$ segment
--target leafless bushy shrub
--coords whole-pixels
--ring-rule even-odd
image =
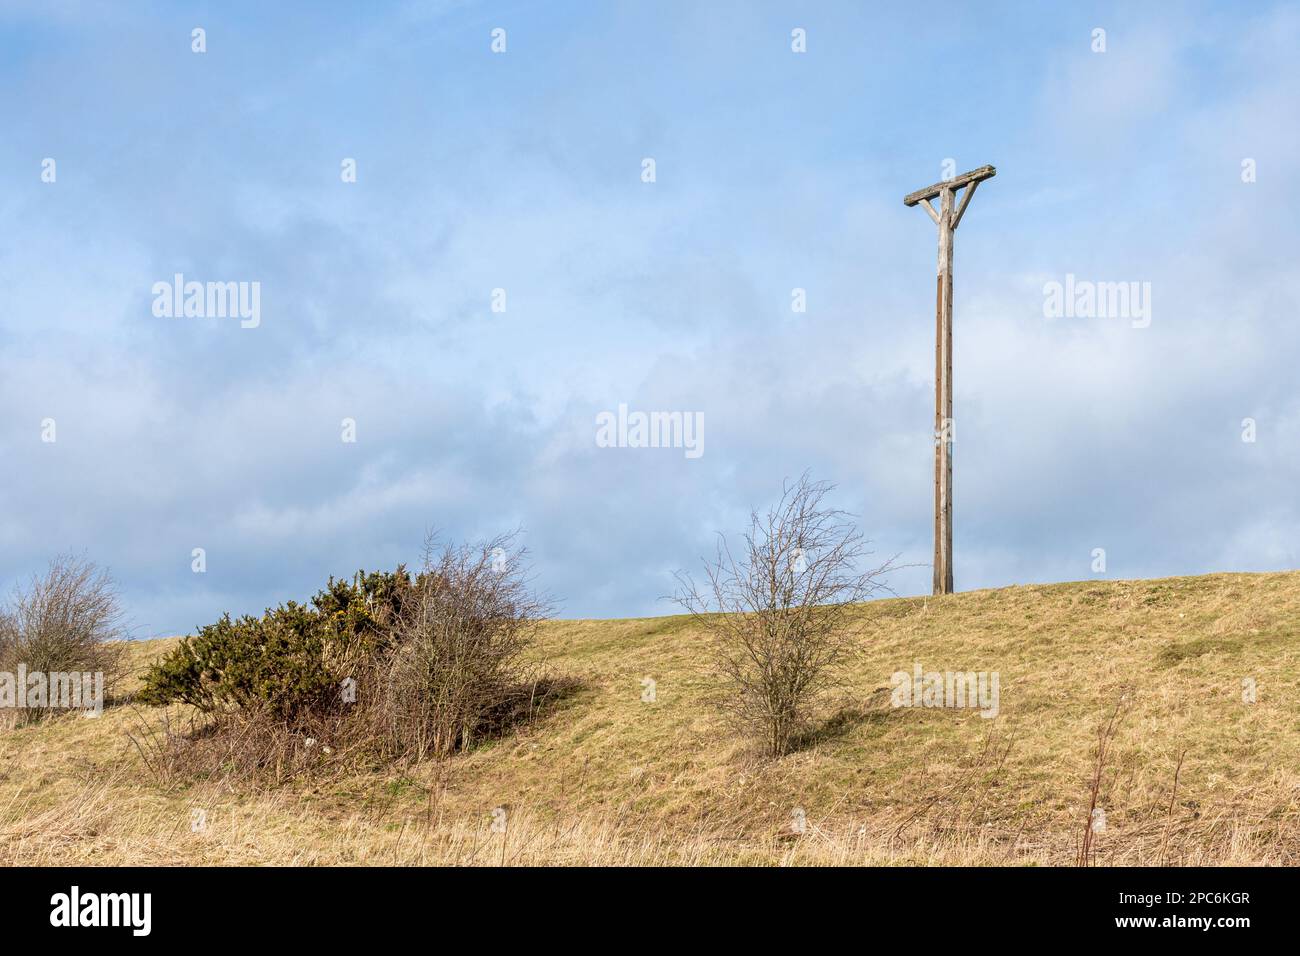
[[[895,567],[892,559],[867,570],[860,567],[871,553],[847,513],[826,507],[825,500],[833,485],[811,481],[804,475],[795,485],[786,484],[780,502],[764,515],[751,511],[750,528],[737,555],[721,534],[715,560],[705,562],[708,584],[701,592],[686,574],[676,575],[681,586],[677,599],[713,637],[716,665],[728,688],[720,702],[723,712],[743,729],[759,734],[769,755],[780,756],[790,751],[807,727],[816,700],[838,682],[839,668],[855,641],[852,605],[887,589],[880,579]]]
[[[17,587],[8,605],[0,609],[0,671],[15,673],[21,664],[28,673],[103,673],[106,689],[119,674],[122,649],[118,642],[127,637],[116,589],[107,572],[86,560],[65,554],[52,560],[44,576],[33,576],[26,588]],[[19,721],[35,720],[52,712],[54,701],[44,708],[23,708],[18,711]]]
[[[439,550],[432,539],[427,543],[423,573],[417,577],[415,596],[405,604],[386,657],[380,664],[377,692],[383,736],[393,751],[417,759],[446,756],[472,745],[492,716],[520,695],[522,655],[548,608],[546,602],[533,593],[526,571],[526,551],[514,549],[513,533],[475,545],[446,545]]]

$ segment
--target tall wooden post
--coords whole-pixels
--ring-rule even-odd
[[[952,514],[951,486],[952,480],[952,299],[953,232],[951,222],[953,206],[953,189],[942,189],[938,228],[938,261],[936,291],[936,393],[934,432],[936,447],[934,502],[934,539],[933,594],[953,593],[953,577],[951,560],[952,534],[951,524]]]
[[[903,199],[906,206],[921,203],[938,227],[938,262],[936,282],[935,442],[933,594],[938,595],[953,593],[952,526],[952,460],[954,432],[953,419],[952,370],[953,236],[979,183],[997,174],[993,166],[985,166],[910,194]],[[941,200],[937,213],[929,201],[937,196]],[[955,205],[957,191],[963,190],[960,204]]]

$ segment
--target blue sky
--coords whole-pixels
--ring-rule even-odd
[[[310,595],[328,576],[415,560],[427,529],[473,539],[522,525],[539,579],[565,617],[669,613],[673,579],[802,471],[837,484],[835,503],[855,513],[879,552],[923,564],[931,559],[934,225],[900,197],[956,169],[996,164],[958,231],[955,258],[955,560],[957,589],[1048,581],[1288,568],[1300,565],[1297,220],[1288,192],[1300,173],[1300,11],[1295,4],[845,4],[718,3],[102,4],[0,3],[0,461],[0,582],[17,583],[62,550],[83,553],[115,573],[139,637],[188,631],[219,616]],[[151,286],[180,272],[189,280],[260,282],[261,322],[154,316]],[[595,417],[618,406],[703,414],[705,451],[596,447]],[[1044,283],[1078,279],[1151,284],[1151,321],[1044,317]],[[928,568],[895,575],[900,593],[928,592]],[[192,28],[206,30],[207,53],[191,52]],[[791,52],[793,28],[806,29],[807,53]],[[791,311],[791,289],[806,289],[807,312]],[[341,419],[355,419],[357,442],[341,442]],[[191,572],[193,548],[206,550],[207,573]],[[341,181],[343,159],[356,159],[357,182]],[[1094,548],[1107,550],[1106,574],[1092,571]],[[506,30],[506,53],[489,49],[496,27]],[[1244,418],[1256,419],[1256,441],[1241,441]],[[42,182],[43,159],[56,160],[56,182]],[[506,312],[490,309],[495,288],[506,289]]]

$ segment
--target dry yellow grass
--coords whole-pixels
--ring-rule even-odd
[[[585,688],[525,731],[444,763],[259,792],[217,781],[163,789],[147,772],[126,735],[161,712],[113,706],[99,720],[72,716],[0,734],[0,863],[233,864],[821,864],[1070,864],[1082,832],[1097,729],[1125,687],[1129,694],[1102,800],[1107,828],[1096,836],[1097,862],[1118,864],[1297,863],[1300,855],[1300,572],[1034,586],[875,602],[861,608],[864,633],[840,719],[804,750],[774,763],[757,759],[704,704],[712,682],[698,670],[704,637],[687,618],[550,622],[534,654],[554,670],[581,677]],[[971,710],[889,709],[879,689],[918,661],[928,670],[998,671],[1001,715],[989,721]],[[166,641],[131,647],[136,667],[163,651]],[[1244,678],[1256,681],[1257,702],[1242,701]],[[656,701],[642,701],[644,677],[655,680]],[[801,835],[791,827],[799,810],[808,824]]]

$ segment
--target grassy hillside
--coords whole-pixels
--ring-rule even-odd
[[[37,726],[0,732],[0,863],[774,863],[1072,863],[1087,811],[1097,731],[1127,691],[1103,786],[1104,831],[1096,836],[1099,863],[1300,863],[1300,572],[1021,587],[875,602],[860,608],[864,632],[850,687],[808,748],[776,762],[759,760],[704,703],[712,682],[698,670],[704,638],[688,618],[549,622],[534,654],[555,670],[581,677],[584,687],[528,729],[441,764],[260,792],[222,782],[161,784],[148,773],[127,735],[164,720],[163,712],[121,705],[93,720],[71,715]],[[1001,714],[986,720],[973,710],[889,708],[889,675],[918,663],[928,670],[998,671]],[[170,642],[157,640],[132,647],[136,667],[161,653]],[[1257,702],[1243,702],[1244,678],[1257,684]],[[644,677],[655,680],[656,700],[642,701]],[[791,826],[800,809],[807,824],[801,835]]]

